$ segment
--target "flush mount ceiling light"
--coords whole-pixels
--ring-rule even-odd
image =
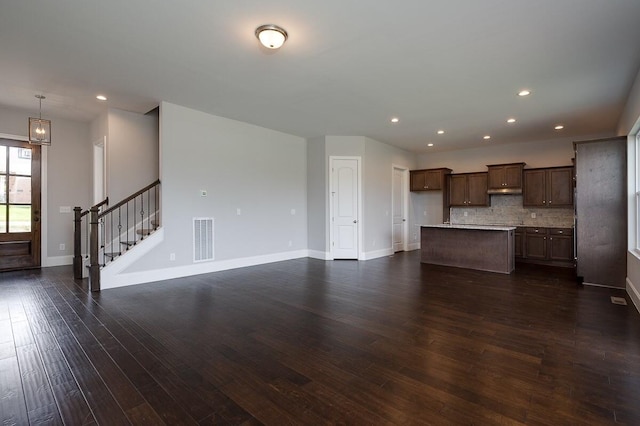
[[[394,117],[389,120],[393,123],[397,123],[399,122],[399,118],[395,117]]]
[[[562,125],[557,125],[553,128],[556,130],[561,130],[565,127]]]
[[[445,131],[443,130],[438,130],[436,133],[439,135],[441,135],[445,133]]]
[[[269,49],[277,49],[281,47],[287,39],[288,35],[286,31],[282,28],[278,26],[271,24],[266,25],[259,26],[255,31],[255,35],[259,40],[262,45]]]
[[[41,115],[42,105],[42,100],[46,97],[42,95],[35,95],[35,97],[39,99],[39,117],[35,118],[29,117],[29,143],[39,145],[51,145],[51,121],[49,120],[42,119]]]
[[[491,136],[490,135],[486,135],[482,138],[485,140],[487,140],[491,139]]]
[[[98,95],[97,94],[96,99],[102,101],[106,101],[107,99],[107,97],[103,95]]]
[[[518,93],[518,96],[525,97],[523,96],[527,96],[531,94],[531,91],[526,89],[522,90]]]
[[[432,143],[428,143],[427,147],[428,145],[428,147],[432,147],[435,145]]]
[[[508,121],[506,122],[511,124],[516,122],[516,119],[514,118],[510,118],[507,120]]]

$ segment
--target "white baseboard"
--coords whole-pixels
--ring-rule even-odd
[[[321,260],[332,260],[331,255],[329,252],[325,252],[314,250],[308,250],[308,257]]]
[[[41,263],[41,267],[47,267],[64,266],[73,264],[73,255],[67,255],[63,256],[46,257]]]
[[[101,279],[101,290],[107,289],[171,279],[221,271],[252,266],[294,259],[309,257],[309,250],[299,250],[259,256],[226,260],[199,263],[175,267],[121,274],[117,274],[113,276],[106,282],[103,276]]]
[[[626,282],[626,289],[629,296],[636,308],[636,309],[640,314],[640,292],[631,281],[627,277]]]
[[[394,252],[392,248],[388,248],[384,249],[367,252],[363,252],[360,258],[360,260],[370,260],[382,257],[394,255]]]

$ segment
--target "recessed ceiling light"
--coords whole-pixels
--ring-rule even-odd
[[[557,125],[553,128],[556,130],[561,130],[565,127],[562,125]]]
[[[438,129],[437,134],[441,135],[445,133],[444,130],[439,130]]]
[[[485,140],[488,140],[492,138],[490,137],[492,136],[486,135],[482,138]]]
[[[515,123],[516,121],[516,119],[514,118],[509,118],[507,121],[507,123]]]
[[[394,117],[389,120],[393,123],[397,123],[399,122],[399,118],[395,117]]]
[[[103,95],[97,95],[96,98],[97,99],[101,101],[106,101],[107,99],[107,97]]]
[[[435,146],[434,145],[433,143],[430,143],[426,146],[431,147]]]
[[[524,96],[527,96],[531,94],[531,92],[532,91],[524,89],[526,90],[522,90],[517,94],[522,97]]]

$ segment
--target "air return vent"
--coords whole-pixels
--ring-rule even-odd
[[[194,242],[194,255],[193,262],[199,262],[213,260],[214,258],[213,231],[214,223],[214,218],[193,218]]]

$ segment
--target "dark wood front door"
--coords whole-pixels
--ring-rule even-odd
[[[0,270],[22,269],[39,267],[41,263],[40,206],[41,202],[40,161],[40,146],[31,145],[26,142],[4,139],[0,139]]]

